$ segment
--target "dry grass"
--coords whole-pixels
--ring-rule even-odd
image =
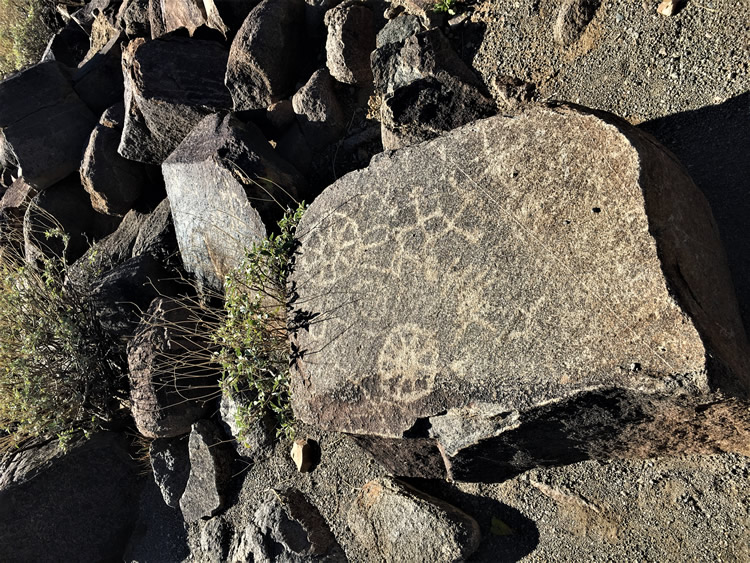
[[[42,0],[0,0],[0,79],[4,78],[10,74],[38,62],[53,31],[49,29],[45,23],[45,11],[50,10],[50,5]]]

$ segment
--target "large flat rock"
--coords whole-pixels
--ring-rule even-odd
[[[332,185],[311,205],[298,229],[301,245],[292,280],[298,295],[292,318],[312,320],[295,332],[294,349],[298,351],[293,387],[294,413],[304,421],[368,437],[371,450],[390,443],[392,459],[404,458],[395,473],[419,474],[408,457],[413,443],[421,458],[442,456],[448,477],[493,479],[471,459],[499,457],[494,472],[579,459],[653,455],[668,446],[687,451],[696,443],[675,444],[665,438],[685,425],[709,429],[687,434],[711,451],[741,449],[747,416],[733,424],[706,406],[706,396],[717,389],[744,397],[750,388],[747,345],[725,259],[708,204],[676,159],[648,136],[613,117],[581,108],[536,106],[513,116],[500,116],[470,124],[438,139],[378,157],[366,170],[351,173]],[[727,412],[743,413],[743,407],[731,403]],[[624,444],[625,435],[641,442]]]

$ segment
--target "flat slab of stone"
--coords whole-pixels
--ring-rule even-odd
[[[746,340],[719,238],[707,202],[674,157],[649,137],[617,119],[582,108],[537,106],[513,115],[477,121],[440,138],[376,158],[366,170],[351,173],[332,185],[310,206],[297,230],[301,245],[292,280],[299,295],[292,317],[313,319],[298,330],[293,345],[298,354],[292,392],[296,416],[328,429],[384,438],[433,438],[451,466],[471,445],[521,427],[532,411],[549,405],[558,420],[575,421],[576,439],[568,447],[594,457],[613,456],[624,450],[616,437],[626,425],[637,427],[675,397],[698,397],[717,387],[743,396],[750,390]],[[436,416],[455,416],[442,432],[430,427]],[[532,449],[528,464],[541,463],[544,452]],[[617,422],[609,435],[596,425],[611,419]],[[611,412],[636,404],[631,418]],[[514,457],[512,440],[502,454]]]

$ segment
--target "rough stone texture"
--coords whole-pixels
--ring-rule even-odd
[[[152,441],[149,450],[149,457],[154,479],[167,506],[178,509],[180,500],[185,490],[189,478],[191,465],[188,448],[188,438],[183,436],[178,438],[160,438]]]
[[[232,43],[226,73],[226,84],[231,93],[235,111],[265,108],[273,103],[290,95],[294,92],[296,64],[301,56],[302,36],[304,29],[304,0],[289,0],[282,2],[275,0],[264,0],[250,12]]]
[[[157,0],[149,0],[149,20],[152,40],[179,29],[186,29],[191,37],[199,27],[204,26],[215,30],[225,37],[228,29],[221,17],[214,0],[173,0],[169,1]]]
[[[705,410],[705,394],[715,388],[745,396],[750,388],[746,341],[722,250],[708,204],[676,160],[649,137],[613,117],[579,108],[538,106],[512,116],[483,120],[428,143],[377,158],[366,171],[351,173],[326,190],[308,209],[299,227],[301,246],[292,280],[300,296],[291,316],[312,319],[298,330],[293,344],[298,353],[292,396],[297,417],[328,429],[391,438],[435,438],[452,476],[470,480],[473,455],[491,456],[494,449],[471,444],[496,445],[497,464],[509,470],[574,458],[654,455],[684,423],[695,438],[674,446],[717,451],[743,449],[742,417],[735,427]],[[450,417],[452,429],[465,420],[464,442],[434,426],[442,416]],[[566,432],[544,425],[546,419],[564,422],[576,432],[566,441]],[[742,405],[727,406],[733,417],[741,417]],[[554,456],[542,444],[555,444]]]
[[[64,256],[69,263],[74,262],[84,254],[92,243],[110,234],[116,229],[118,222],[116,218],[100,214],[94,211],[87,195],[80,182],[79,174],[74,174],[39,193],[33,199],[26,209],[23,226],[23,231],[26,259],[31,262],[43,256]],[[60,237],[48,237],[46,232],[60,227],[70,237],[66,249]]]
[[[425,27],[432,28],[441,25],[446,16],[442,13],[438,12],[434,10],[436,2],[432,0],[391,0],[391,5],[395,7],[402,7],[408,13],[419,17]]]
[[[220,44],[210,41],[174,37],[169,39],[145,41],[142,37],[131,41],[123,53],[123,71],[125,78],[125,118],[122,137],[118,151],[125,158],[160,165],[198,122],[208,114],[231,107],[231,98],[223,82],[228,54]],[[171,80],[164,80],[164,76],[169,76]]]
[[[49,561],[52,553],[56,561],[92,561],[115,560],[121,556],[135,520],[140,485],[137,468],[130,458],[122,436],[112,433],[101,433],[82,443],[74,444],[67,453],[60,452],[54,443],[18,452],[0,466],[0,559],[4,561]]]
[[[81,99],[92,111],[95,115],[99,115],[111,106],[122,102],[124,93],[123,73],[121,67],[123,35],[117,34],[78,69],[73,76],[74,89]]]
[[[231,115],[224,116],[216,114],[202,120],[163,164],[162,169],[174,219],[176,233],[185,268],[196,275],[199,281],[217,289],[222,289],[224,277],[244,259],[245,249],[265,236],[266,228],[272,230],[286,207],[300,194],[304,194],[305,180],[296,170],[277,155],[258,129],[252,124],[244,124]]]
[[[388,21],[383,28],[376,36],[376,47],[379,48],[390,43],[399,43],[405,40],[409,37],[423,31],[422,26],[418,17],[410,14],[405,14]]]
[[[27,209],[33,198],[37,195],[38,191],[21,177],[14,180],[10,186],[5,192],[0,200],[0,215],[4,225],[12,229],[22,228],[23,220]]]
[[[370,63],[370,54],[376,47],[374,19],[372,11],[363,5],[352,2],[345,2],[326,12],[324,20],[328,30],[326,42],[326,64],[332,76],[339,82],[364,86],[371,84],[373,79]]]
[[[148,189],[150,180],[144,164],[125,159],[117,153],[124,117],[124,107],[121,103],[108,109],[102,116],[98,125],[92,133],[82,161],[80,172],[82,184],[90,196],[93,208],[102,213],[121,216],[129,211],[144,189]]]
[[[92,59],[98,53],[102,51],[111,40],[121,35],[121,30],[114,25],[114,21],[110,16],[112,12],[97,10],[91,26],[90,35],[90,47],[83,62],[85,63]]]
[[[348,524],[356,539],[373,560],[410,563],[442,561],[453,562],[463,561],[477,549],[481,538],[479,526],[475,520],[460,510],[443,501],[425,494],[401,482],[388,478],[381,478],[367,483],[348,511]]]
[[[315,506],[310,503],[300,491],[291,488],[280,491],[272,490],[268,492],[264,501],[255,513],[253,523],[247,526],[243,533],[236,535],[230,550],[230,560],[235,561],[252,560],[259,563],[282,561],[293,563],[322,560],[334,562],[346,560],[323,518]]]
[[[335,93],[333,81],[327,69],[320,69],[314,73],[305,85],[292,98],[293,109],[301,129],[310,147],[314,149],[320,149],[340,139],[346,129],[346,118]]]
[[[213,422],[206,420],[200,420],[193,425],[189,440],[190,475],[180,502],[181,511],[186,522],[194,522],[202,518],[208,518],[214,515],[224,506],[224,491],[226,483],[231,476],[231,459],[228,452],[222,443],[222,438],[217,427]]]
[[[96,118],[74,92],[66,72],[58,62],[44,62],[29,68],[0,83],[0,126],[3,148],[3,166],[17,166],[26,180],[39,189],[44,189],[77,170],[89,136],[96,123]]]
[[[445,131],[495,113],[495,104],[485,93],[483,85],[458,56],[440,29],[434,29],[408,37],[400,42],[387,43],[372,53],[372,64],[376,89],[382,97],[381,114],[383,147],[387,150],[398,148],[435,137]]]
[[[239,393],[230,393],[223,389],[219,410],[221,426],[227,435],[231,436],[236,452],[239,456],[254,459],[261,459],[270,455],[275,435],[275,423],[272,417],[267,416],[259,420],[255,420],[248,426],[241,426],[237,421],[237,415],[240,407],[247,406],[250,400]]]
[[[160,297],[152,302],[135,335],[128,345],[128,358],[131,391],[132,413],[138,430],[145,436],[153,438],[166,438],[179,436],[190,432],[191,426],[208,412],[215,394],[212,390],[217,383],[218,374],[206,366],[194,366],[197,356],[208,347],[205,341],[207,331],[197,313],[186,308],[184,304],[177,300]]]
[[[558,15],[553,30],[554,37],[556,42],[564,46],[568,46],[575,42],[581,35],[594,16],[601,3],[601,0],[565,0],[559,10]]]
[[[129,38],[140,37],[151,37],[151,32],[149,6],[149,0],[124,0],[120,6],[116,18],[116,26],[124,32]]]

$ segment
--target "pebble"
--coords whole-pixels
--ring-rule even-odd
[[[293,444],[290,454],[299,472],[304,473],[309,472],[312,467],[312,459],[313,449],[311,443],[306,439],[297,439]]]

